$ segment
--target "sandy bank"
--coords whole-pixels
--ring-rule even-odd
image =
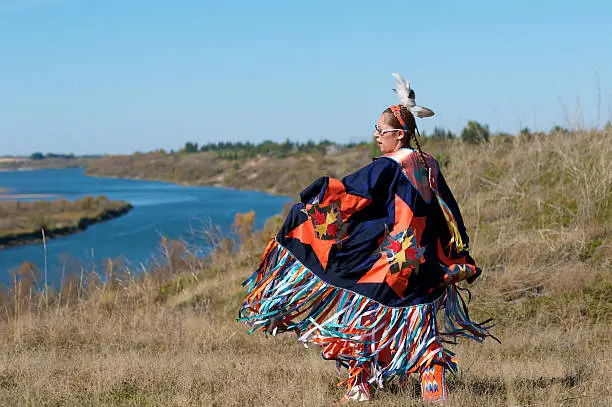
[[[1,191],[0,192],[0,200],[4,200],[25,199],[41,199],[54,198],[58,197],[56,195],[48,194],[17,194],[5,193]]]
[[[12,200],[19,199],[40,199],[57,198],[57,195],[49,194],[22,194],[12,193],[11,194],[12,190],[7,188],[0,188],[0,201]]]

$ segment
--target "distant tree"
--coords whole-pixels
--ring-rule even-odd
[[[443,128],[435,127],[432,133],[431,137],[434,139],[443,140],[448,139],[452,139],[455,137],[453,133],[449,130],[444,130]]]
[[[551,132],[552,134],[556,133],[561,134],[567,134],[568,132],[568,130],[560,126],[556,125],[552,127]]]
[[[352,141],[348,143],[345,146],[350,149],[351,148],[362,147],[367,146],[371,143],[368,141]]]
[[[462,130],[461,137],[462,141],[474,144],[479,144],[488,142],[490,137],[490,133],[488,125],[482,125],[475,121],[468,121],[467,126]]]
[[[497,137],[506,138],[513,137],[513,135],[509,133],[505,132],[501,131],[503,132],[498,132],[493,135]]]
[[[431,137],[435,139],[445,139],[446,135],[446,133],[443,128],[435,127],[432,133]]]
[[[531,131],[527,126],[520,131],[520,136],[524,137],[529,138],[532,136],[532,132]]]
[[[292,151],[294,147],[294,144],[287,138],[285,142],[279,146],[282,153],[288,153]]]
[[[324,139],[317,144],[316,149],[319,152],[323,154],[326,154],[327,150],[328,147],[333,144],[330,140]]]
[[[30,158],[33,160],[41,160],[45,158],[45,155],[43,153],[39,152],[34,152],[36,153],[31,154]]]
[[[529,141],[533,140],[533,134],[529,128],[528,127],[524,127],[526,128],[521,129],[519,133],[519,138],[523,140]]]
[[[249,142],[231,142],[221,141],[213,143],[209,143],[199,146],[197,143],[189,142],[180,151],[184,153],[194,152],[197,150],[214,152],[218,158],[228,160],[241,160],[247,158],[259,156],[286,157],[292,154],[299,153],[314,154],[335,154],[347,147],[354,147],[358,145],[368,146],[370,141],[365,141],[358,144],[354,143],[350,143],[347,145],[341,145],[325,139],[317,142],[310,140],[304,143],[291,141],[289,138],[282,142],[277,142],[270,140],[265,140],[257,144]]]
[[[316,143],[313,140],[309,139],[306,143],[301,145],[298,150],[302,152],[308,153],[313,151],[316,147]]]
[[[612,122],[608,120],[605,125],[604,130],[607,132],[611,132],[612,130]]]
[[[271,155],[277,148],[278,144],[270,140],[264,140],[262,143],[257,146],[256,151],[261,154],[267,155]]]
[[[198,143],[187,142],[186,144],[185,142],[184,152],[187,153],[194,153],[198,151]]]
[[[64,159],[74,159],[75,157],[74,153],[65,154],[59,153],[47,153],[45,156],[45,158]]]

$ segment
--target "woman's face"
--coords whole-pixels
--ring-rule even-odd
[[[405,135],[404,131],[396,129],[393,131],[387,131],[395,128],[387,123],[388,119],[388,114],[382,114],[378,120],[374,134],[375,139],[382,153],[385,154],[399,150],[403,145],[403,140]]]

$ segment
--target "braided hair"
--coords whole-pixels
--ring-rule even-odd
[[[407,147],[411,147],[411,139],[414,140],[419,159],[429,173],[429,167],[426,160],[419,141],[417,137],[417,133],[420,137],[415,119],[411,112],[403,105],[398,105],[399,107],[402,118],[406,124],[406,129],[409,136],[403,140],[406,140],[404,146]],[[391,108],[386,108],[383,112],[387,117],[387,123],[394,128],[401,128],[403,127],[399,120],[395,116]]]
[[[411,112],[404,105],[395,105],[385,110],[382,114],[386,114],[387,123],[395,128],[402,128],[408,132],[408,139],[403,145],[410,147],[410,139],[413,139],[417,148],[418,156],[425,169],[429,175],[429,184],[434,193],[442,211],[445,220],[448,226],[451,238],[449,244],[453,244],[458,252],[467,250],[467,243],[465,243],[456,219],[451,209],[443,199],[437,189],[437,186],[432,185],[432,175],[417,137],[418,131],[415,119]],[[397,115],[401,116],[401,121],[398,119]],[[402,125],[402,120],[406,125]]]

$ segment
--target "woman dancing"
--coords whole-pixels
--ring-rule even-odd
[[[385,110],[375,126],[375,138],[383,154],[370,164],[341,180],[322,176],[301,193],[301,202],[294,205],[278,234],[271,240],[262,256],[259,268],[244,284],[248,286],[248,292],[240,312],[240,320],[265,333],[296,332],[301,342],[322,346],[322,356],[348,369],[349,375],[341,384],[348,387],[343,400],[369,400],[371,385],[397,378],[404,380],[412,373],[420,373],[422,395],[425,402],[446,400],[444,370],[456,371],[454,354],[442,344],[462,335],[480,341],[489,336],[487,323],[472,323],[456,283],[463,281],[473,282],[481,272],[468,252],[468,239],[458,206],[434,158],[422,151],[417,138],[415,117],[433,116],[432,110],[416,105],[414,92],[399,74],[393,74],[400,103]]]

